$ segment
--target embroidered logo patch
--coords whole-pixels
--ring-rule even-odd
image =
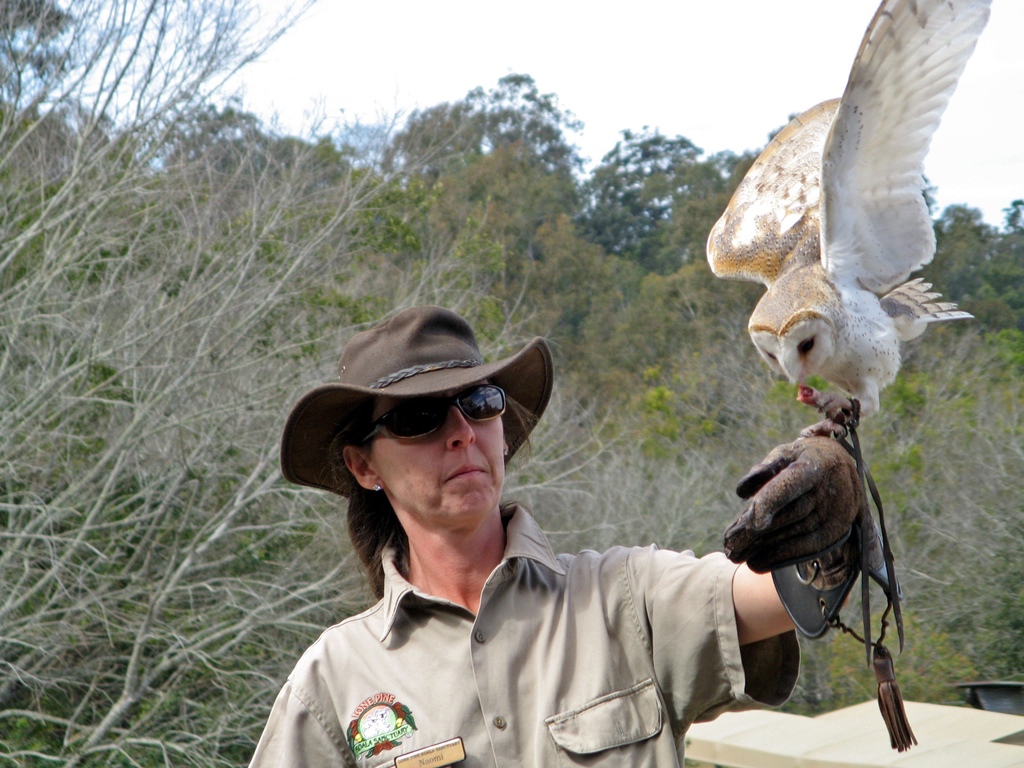
[[[402,739],[410,735],[416,728],[415,721],[408,707],[396,700],[395,695],[382,692],[369,697],[362,702],[353,713],[348,729],[348,742],[356,758],[374,756],[400,745]]]

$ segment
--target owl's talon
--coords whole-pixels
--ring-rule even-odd
[[[830,437],[834,439],[841,439],[846,437],[848,433],[847,427],[830,419],[825,419],[817,423],[804,428],[799,434],[800,438],[819,437]]]
[[[800,436],[819,435],[831,435],[837,437],[842,437],[846,435],[849,428],[855,428],[859,425],[860,409],[860,404],[858,400],[849,398],[839,394],[828,392],[821,392],[811,387],[804,385],[799,385],[797,400],[815,408],[826,418],[821,422],[805,429]]]

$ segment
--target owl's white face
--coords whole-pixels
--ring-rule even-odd
[[[750,335],[760,354],[776,372],[786,377],[793,383],[804,384],[808,376],[815,374],[823,376],[828,369],[835,350],[836,342],[833,324],[824,316],[805,312],[800,320],[791,324],[787,323],[782,335],[763,329],[752,329]]]

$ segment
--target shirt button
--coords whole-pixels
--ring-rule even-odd
[[[479,643],[485,643],[485,634],[479,630],[474,633],[474,639]]]
[[[503,730],[507,728],[507,721],[503,717],[499,716],[494,718],[494,724],[499,730]]]

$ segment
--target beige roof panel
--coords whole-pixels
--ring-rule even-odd
[[[890,748],[888,735],[875,700],[861,704],[815,717],[792,715],[774,711],[754,711],[725,714],[717,720],[692,726],[687,737],[686,758],[730,768],[874,768],[878,766],[896,766],[900,768],[961,768],[979,766],[986,768],[1024,767],[1024,716],[916,702],[906,702],[908,718],[920,745],[901,753]],[[1000,738],[1012,743],[995,743]]]

